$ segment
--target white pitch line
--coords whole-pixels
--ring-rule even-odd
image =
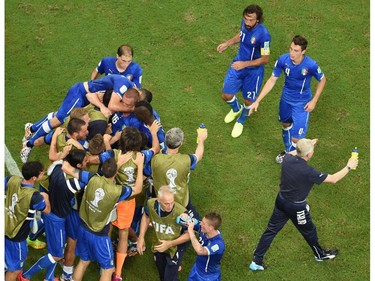
[[[8,149],[6,145],[5,146],[5,163],[8,170],[11,176],[12,175],[17,175],[22,177],[22,174],[19,169],[16,163]]]

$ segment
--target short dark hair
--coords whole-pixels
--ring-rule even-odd
[[[22,167],[22,175],[25,180],[30,180],[33,176],[38,177],[43,171],[43,165],[38,161],[29,161],[31,162],[26,162]]]
[[[247,14],[251,14],[255,13],[257,15],[257,19],[261,24],[264,20],[263,15],[263,11],[261,7],[255,4],[254,4],[246,7],[243,12],[243,16],[245,16]]]
[[[116,174],[117,170],[117,164],[114,158],[110,158],[104,162],[101,169],[103,174],[106,178],[110,178],[114,176]]]
[[[119,46],[117,51],[117,55],[120,56],[121,56],[125,53],[129,53],[130,51],[132,57],[134,53],[134,52],[133,48],[128,44],[124,44],[120,46]]]
[[[221,214],[219,214],[215,212],[210,212],[204,216],[206,219],[210,221],[210,223],[214,228],[216,230],[220,227],[222,223],[222,219],[220,215]]]
[[[68,133],[71,135],[74,133],[78,133],[81,129],[81,127],[85,125],[87,123],[81,119],[75,118],[71,118],[68,123],[67,128]]]
[[[153,96],[152,92],[144,88],[140,89],[141,93],[141,97],[144,97],[144,101],[145,100],[150,103],[151,103]]]
[[[147,124],[149,122],[151,122],[153,115],[153,109],[151,105],[146,101],[138,101],[135,105],[134,113],[139,120]]]
[[[308,43],[307,39],[306,39],[300,35],[296,35],[292,40],[292,42],[296,45],[301,46],[302,51],[305,50],[306,50]]]
[[[93,155],[97,155],[101,153],[105,150],[105,146],[103,136],[100,134],[96,134],[89,142],[89,146],[88,148],[89,152]]]
[[[78,164],[82,164],[83,161],[86,155],[86,151],[81,149],[72,149],[74,150],[70,150],[69,154],[66,156],[65,160],[72,166],[76,168]]]
[[[142,142],[142,137],[138,129],[130,126],[123,129],[120,138],[119,142],[119,146],[120,148],[123,153],[129,151],[140,151],[140,149]]]

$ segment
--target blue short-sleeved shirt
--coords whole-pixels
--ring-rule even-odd
[[[281,73],[284,72],[285,80],[282,92],[282,97],[280,98],[290,103],[300,103],[304,104],[311,100],[312,96],[311,86],[311,81],[312,77],[319,81],[324,77],[324,75],[316,61],[305,55],[304,58],[300,64],[296,65],[291,61],[289,53],[286,53],[279,57],[275,64],[272,75],[276,77],[280,77]]]
[[[136,84],[137,88],[141,89],[142,77],[142,69],[140,65],[133,61],[129,64],[125,71],[121,72],[117,69],[116,64],[117,58],[115,57],[107,56],[100,61],[96,69],[98,73],[108,75],[117,74],[125,76],[127,78],[131,81]]]

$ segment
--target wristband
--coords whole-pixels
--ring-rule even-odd
[[[349,172],[352,170],[348,165],[347,168]]]

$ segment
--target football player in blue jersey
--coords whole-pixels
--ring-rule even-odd
[[[307,39],[297,34],[292,40],[288,53],[281,55],[276,62],[271,76],[265,84],[257,99],[252,106],[251,111],[257,111],[260,102],[273,88],[277,80],[283,71],[285,75],[285,80],[280,101],[279,110],[279,120],[282,124],[282,134],[285,150],[278,155],[275,160],[278,164],[282,162],[286,152],[291,152],[295,151],[297,142],[306,136],[310,114],[314,109],[321,94],[325,86],[326,79],[317,62],[305,55],[308,43]],[[312,92],[310,85],[313,76],[318,82],[314,96]]]
[[[90,79],[93,80],[97,79],[101,74],[109,75],[114,74],[118,74],[122,75],[126,77],[131,81],[136,84],[137,88],[141,88],[142,73],[142,69],[140,65],[133,61],[132,62],[134,52],[132,47],[128,44],[124,44],[118,48],[116,57],[108,56],[104,58],[99,62],[97,67],[93,71],[91,75]]]
[[[188,231],[192,245],[197,255],[196,261],[191,270],[187,281],[221,281],[221,274],[220,263],[225,250],[225,243],[219,230],[218,230],[222,222],[221,216],[213,211],[204,216],[200,223],[194,227],[194,223],[192,220],[188,221]],[[199,232],[199,242],[195,234],[194,228],[198,228]]]
[[[73,252],[75,247],[76,239],[76,229],[79,225],[78,216],[74,218],[75,223],[71,224],[67,224],[68,218],[73,209],[71,204],[74,194],[78,192],[85,187],[85,184],[80,183],[73,178],[66,176],[62,169],[62,160],[51,165],[48,170],[49,180],[49,198],[51,205],[51,212],[45,215],[44,218],[47,241],[48,252],[35,263],[30,268],[20,275],[19,280],[23,281],[30,280],[32,276],[42,270],[46,269],[45,280],[50,281],[55,280],[54,273],[57,262],[64,258],[64,248],[68,237],[74,245]],[[87,162],[86,151],[78,149],[71,150],[65,160],[77,169],[85,168]],[[67,267],[64,266],[64,274],[72,275],[73,270],[73,266]]]
[[[71,87],[57,112],[48,115],[31,126],[25,126],[25,135],[23,139],[23,147],[20,154],[21,159],[23,163],[27,162],[29,156],[36,140],[41,137],[47,135],[50,131],[63,123],[65,118],[68,117],[72,109],[78,107],[83,107],[89,104],[90,102],[99,108],[105,116],[109,116],[114,112],[118,111],[125,112],[133,112],[135,103],[139,98],[139,92],[132,88],[136,85],[122,75],[110,75],[99,79],[86,82],[77,83]],[[107,108],[99,99],[99,93],[108,89],[113,89],[113,93],[110,100]],[[127,91],[133,89],[134,93],[129,91],[129,94],[125,95]]]
[[[248,117],[250,112],[250,108],[252,104],[256,99],[262,84],[264,75],[264,65],[269,62],[271,37],[266,27],[262,24],[263,20],[263,10],[257,5],[250,5],[244,9],[240,32],[226,42],[222,43],[217,47],[217,51],[221,53],[231,45],[239,43],[239,49],[237,55],[233,60],[231,65],[228,70],[224,80],[224,84],[222,90],[222,99],[232,108],[224,119],[225,123],[229,123],[233,121],[237,118],[231,134],[233,138],[239,137],[242,133],[244,124]],[[242,91],[244,102],[242,107],[236,97],[236,92]]]

